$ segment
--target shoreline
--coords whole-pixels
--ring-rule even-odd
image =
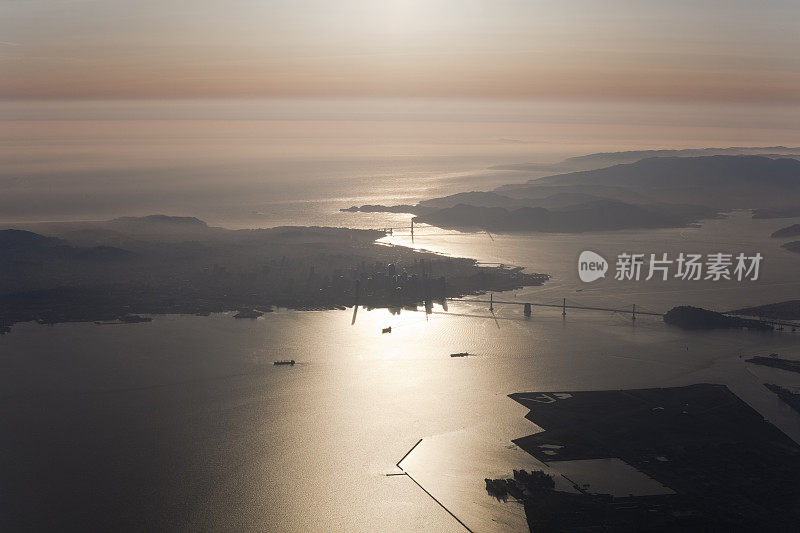
[[[482,266],[475,259],[449,256],[378,242],[383,232],[341,228],[287,227],[258,230],[231,230],[212,228],[194,218],[159,216],[117,219],[96,224],[49,226],[48,236],[21,230],[0,230],[0,245],[7,258],[0,262],[0,310],[0,334],[9,332],[13,323],[33,321],[42,324],[70,322],[101,322],[122,323],[142,321],[137,315],[189,314],[196,315],[234,311],[240,319],[253,318],[278,307],[302,311],[342,309],[352,306],[396,310],[423,305],[427,308],[446,299],[542,285],[550,275],[523,272],[524,267]]]
[[[285,310],[303,312],[346,310],[358,307],[366,310],[385,309],[394,314],[423,306],[427,309],[436,304],[443,306],[445,299],[484,295],[488,292],[506,292],[532,286],[541,286],[550,277],[545,274],[522,274],[519,278],[509,269],[499,269],[499,267],[475,267],[482,269],[497,269],[501,273],[495,272],[488,288],[473,287],[469,289],[463,287],[456,292],[451,292],[449,287],[445,289],[447,293],[431,291],[439,296],[435,298],[417,298],[411,301],[393,302],[389,300],[390,295],[364,295],[363,300],[355,303],[318,303],[309,302],[293,304],[279,303],[246,305],[222,304],[210,310],[205,304],[193,302],[171,303],[162,310],[154,310],[125,305],[119,306],[119,314],[106,310],[100,310],[83,314],[77,310],[73,315],[66,311],[58,316],[44,315],[37,315],[35,310],[20,310],[18,315],[6,314],[0,322],[0,335],[10,333],[14,324],[19,323],[32,322],[42,325],[48,325],[66,323],[94,323],[98,325],[122,325],[151,322],[151,317],[170,315],[197,316],[208,316],[212,314],[240,313],[232,317],[239,320],[254,319],[278,310]],[[31,314],[29,319],[16,317]],[[8,295],[0,295],[1,302]]]

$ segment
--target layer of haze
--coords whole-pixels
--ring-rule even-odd
[[[5,0],[0,6],[0,98],[90,98],[296,96],[397,96],[506,98],[652,99],[775,102],[797,102],[800,97],[800,3],[789,1],[708,0],[703,2],[634,0],[592,1],[522,0],[338,0],[257,1],[253,0]]]
[[[357,226],[376,222],[338,213],[340,208],[366,204],[404,204],[467,190],[486,190],[505,183],[518,182],[546,173],[511,173],[487,168],[502,163],[551,163],[570,156],[602,151],[720,146],[800,146],[800,107],[785,104],[633,103],[585,101],[528,101],[413,99],[267,99],[143,100],[33,100],[0,102],[0,222],[91,219],[158,213],[193,216],[228,227],[262,227],[288,224]]]
[[[734,0],[705,2],[505,0],[264,1],[248,0],[0,0],[0,221],[80,219],[161,212],[197,216],[213,222],[238,226],[296,224],[358,225],[354,217],[337,219],[338,208],[367,203],[410,203],[463,190],[482,189],[532,177],[487,170],[491,165],[526,162],[546,163],[589,152],[659,148],[800,145],[800,3],[775,0],[757,3]]]

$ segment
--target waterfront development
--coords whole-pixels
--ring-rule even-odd
[[[769,530],[789,530],[798,520],[796,502],[799,496],[795,481],[800,474],[800,447],[722,385],[699,384],[686,387],[613,391],[534,393],[514,393],[510,397],[531,410],[527,417],[545,431],[515,440],[516,444],[568,480],[581,496],[571,496],[560,504],[538,498],[536,493],[522,497],[532,531],[538,522],[550,522],[544,529],[555,531],[600,524],[618,531],[636,531],[643,527],[655,531],[706,531],[710,529],[745,530],[763,526]],[[605,494],[614,496],[603,504],[587,496]],[[602,466],[616,460],[610,468]]]
[[[382,307],[398,311],[403,307],[423,305],[430,310],[434,301],[492,290],[507,290],[545,283],[548,275],[523,273],[523,268],[481,267],[473,259],[447,257],[374,243],[384,232],[338,228],[296,227],[236,231],[209,227],[199,219],[158,215],[94,222],[32,225],[47,235],[19,229],[0,230],[3,280],[0,284],[0,332],[7,332],[15,322],[35,320],[41,324],[74,321],[110,321],[135,322],[139,313],[188,313],[201,315],[239,309],[234,318],[255,318],[275,307],[298,309],[333,309],[348,306]]]

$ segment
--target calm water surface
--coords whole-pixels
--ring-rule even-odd
[[[557,309],[535,308],[533,318],[525,321],[518,306],[498,306],[494,318],[483,304],[455,303],[430,315],[406,311],[394,316],[385,311],[360,312],[356,324],[350,327],[351,311],[309,312],[278,311],[253,321],[234,320],[229,313],[209,317],[159,316],[152,323],[116,326],[20,324],[0,340],[0,436],[2,519],[3,526],[48,525],[133,529],[360,530],[459,530],[460,526],[406,477],[385,477],[415,441],[424,441],[401,465],[476,531],[524,528],[521,508],[493,501],[483,490],[483,478],[537,465],[533,459],[513,447],[511,440],[538,429],[523,418],[525,410],[505,396],[511,392],[599,389],[678,385],[705,381],[725,383],[795,439],[800,437],[798,416],[760,385],[764,381],[742,362],[741,355],[777,353],[800,358],[796,334],[738,332],[687,333],[665,326],[658,317],[640,317],[634,325],[628,315],[571,310],[564,320]],[[689,230],[583,236],[533,236],[439,235],[415,238],[415,245],[450,253],[528,266],[530,270],[553,272],[554,280],[543,286],[495,296],[500,299],[611,301],[622,307],[635,300],[644,308],[663,310],[678,302],[721,308],[797,297],[796,270],[800,256],[785,254],[767,239],[758,242],[766,258],[760,288],[706,287],[677,293],[687,282],[627,285],[602,280],[603,290],[579,287],[567,259],[588,242],[602,254],[625,248],[674,250],[687,242],[693,249],[755,246],[753,239],[781,224],[763,220],[746,232],[747,218],[737,216]],[[295,367],[274,367],[271,361],[294,358]],[[475,357],[449,358],[456,351],[470,351]]]

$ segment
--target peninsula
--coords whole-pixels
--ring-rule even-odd
[[[444,228],[501,232],[529,231],[567,233],[677,227],[684,227],[735,209],[752,209],[755,217],[788,216],[800,200],[800,163],[793,153],[787,155],[756,151],[759,155],[747,154],[745,148],[702,152],[716,155],[649,157],[632,160],[649,152],[636,152],[592,158],[591,162],[625,161],[611,166],[548,176],[502,186],[490,191],[473,191],[424,200],[415,205],[382,206],[376,205],[352,206],[341,211],[409,213],[415,216],[414,221]],[[791,243],[783,246],[794,251],[798,244]]]
[[[385,235],[381,231],[318,227],[281,227],[268,229],[232,230],[209,226],[196,218],[158,215],[143,217],[128,217],[99,222],[34,224],[0,231],[0,331],[7,332],[15,322],[34,321],[41,323],[84,321],[131,323],[138,321],[133,315],[172,313],[199,314],[236,310],[238,318],[254,318],[277,307],[305,310],[342,308],[355,305],[394,310],[432,304],[442,299],[543,284],[548,275],[524,273],[522,268],[480,267],[474,259],[449,257],[402,247],[381,245],[375,241]]]

